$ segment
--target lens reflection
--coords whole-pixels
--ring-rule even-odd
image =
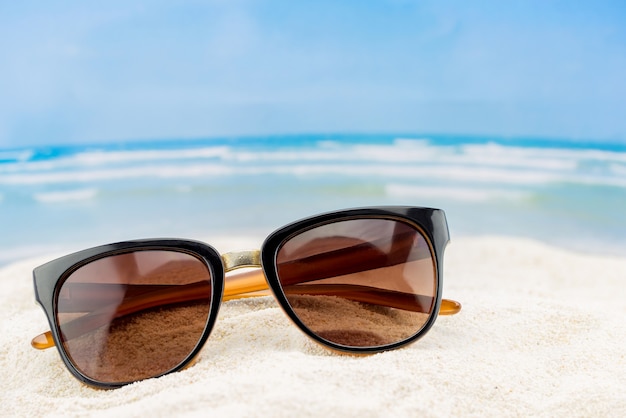
[[[93,380],[109,383],[121,383],[153,377],[165,373],[178,365],[188,357],[198,343],[206,326],[211,300],[211,275],[205,264],[193,255],[175,251],[146,250],[105,257],[89,263],[73,272],[61,286],[57,302],[57,315],[64,350],[79,371]]]
[[[324,340],[347,347],[379,347],[403,341],[418,333],[432,314],[436,296],[436,276],[433,253],[423,234],[414,226],[398,220],[386,219],[355,219],[341,221],[312,228],[289,239],[282,245],[277,254],[277,270],[280,282],[289,304],[302,324]]]

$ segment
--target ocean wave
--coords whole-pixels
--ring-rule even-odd
[[[107,150],[86,151],[49,160],[29,161],[27,165],[22,162],[3,164],[0,168],[0,173],[47,171],[72,168],[81,169],[100,166],[125,165],[136,163],[148,163],[158,161],[212,160],[211,159],[231,160],[234,158],[228,155],[233,154],[229,147],[223,146],[219,147],[212,147],[181,149],[161,150],[133,150],[123,151]]]
[[[213,147],[159,150],[140,150],[118,151],[94,151],[78,153],[68,159],[72,162],[82,165],[94,166],[94,165],[117,164],[123,163],[172,160],[207,159],[228,159],[232,151],[229,147],[223,146],[216,146]]]
[[[281,165],[248,167],[238,170],[237,174],[274,174],[304,176],[345,176],[369,178],[373,176],[377,178],[402,178],[420,180],[432,180],[451,181],[459,183],[470,183],[537,186],[562,183],[615,186],[620,187],[626,187],[626,178],[600,175],[590,175],[578,173],[562,173],[550,171],[505,168],[501,167],[475,167],[464,165],[428,165],[394,164],[301,164],[297,165]]]
[[[509,167],[566,172],[576,172],[585,161],[594,161],[608,164],[612,162],[626,162],[626,154],[608,151],[529,148],[505,146],[497,144],[475,144],[455,146],[441,146],[429,144],[426,140],[395,140],[392,144],[342,144],[338,142],[327,141],[320,144],[317,148],[297,149],[280,149],[268,151],[235,150],[223,160],[243,162],[267,161],[288,162],[317,161],[321,163],[328,162],[389,163],[399,163],[456,165]]]
[[[0,162],[23,162],[29,160],[34,155],[34,151],[32,150],[5,151],[0,150]]]
[[[143,178],[160,178],[164,179],[187,178],[210,178],[228,176],[264,175],[269,174],[306,177],[333,176],[339,178],[343,176],[368,178],[400,178],[420,180],[440,180],[467,183],[528,185],[533,186],[557,183],[567,183],[626,187],[626,179],[619,172],[614,176],[579,173],[564,173],[547,170],[518,169],[493,166],[445,165],[425,164],[383,164],[343,163],[326,164],[318,163],[280,164],[275,161],[271,164],[241,164],[211,163],[154,165],[27,173],[0,175],[0,184],[9,185],[33,185],[86,183]]]
[[[290,174],[300,176],[340,175],[349,176],[385,178],[432,179],[465,182],[497,183],[508,184],[545,184],[564,180],[564,177],[553,173],[538,172],[525,170],[514,170],[491,168],[480,168],[461,166],[424,166],[402,165],[361,165],[349,164],[323,165],[318,164],[314,165],[305,165],[260,167],[243,171],[258,174],[272,173],[277,174]]]
[[[269,165],[273,163],[294,164],[310,163],[321,166],[327,163],[341,163],[347,165],[369,165],[384,164],[450,167],[454,170],[464,166],[483,169],[522,169],[568,175],[584,174],[589,162],[606,166],[613,164],[626,165],[626,154],[612,151],[504,146],[496,143],[448,145],[436,145],[425,139],[413,139],[399,138],[387,144],[350,143],[344,144],[338,141],[319,141],[316,146],[295,147],[284,144],[274,149],[226,146],[222,145],[165,149],[109,150],[82,151],[52,159],[29,161],[27,156],[33,151],[24,151],[20,161],[0,164],[0,176],[6,178],[11,175],[34,174],[40,173],[53,176],[59,172],[67,171],[84,172],[99,168],[118,167],[122,170],[153,166],[158,163],[165,167],[179,162],[183,165],[221,163],[225,166],[236,164],[246,164],[253,167],[258,163]],[[15,181],[16,177],[8,177],[10,182]]]
[[[318,163],[319,167],[326,163],[335,163],[367,165],[376,164],[398,164],[432,166],[467,166],[473,169],[477,167],[486,168],[493,167],[509,169],[514,168],[575,174],[586,156],[580,155],[575,159],[542,156],[540,152],[533,153],[521,152],[510,152],[506,149],[481,148],[455,149],[421,145],[392,146],[382,145],[354,145],[349,147],[303,150],[283,150],[259,152],[245,151],[236,152],[228,156],[228,161],[251,164],[259,162],[264,163]]]
[[[367,163],[428,162],[446,155],[450,150],[435,146],[431,146],[422,141],[405,140],[396,141],[392,144],[344,144],[333,141],[321,141],[316,148],[298,149],[282,149],[267,151],[240,150],[232,155],[233,160],[244,162],[262,161],[299,162],[303,161],[332,162],[337,161]]]
[[[0,150],[0,164],[5,165],[7,164],[22,163],[31,159],[35,153],[33,150],[8,151],[4,151]]]
[[[484,145],[465,145],[461,146],[462,152],[460,155],[451,156],[446,160],[449,162],[472,164],[473,165],[516,167],[557,171],[570,171],[577,169],[578,161],[584,157],[580,155],[572,160],[571,156],[552,152],[543,152],[543,150],[534,148],[525,149],[520,147],[506,147],[496,144],[486,144]]]
[[[234,174],[234,168],[223,167],[208,165],[170,165],[168,166],[150,166],[123,168],[117,168],[94,170],[70,171],[63,171],[29,174],[16,174],[0,176],[0,184],[13,185],[32,185],[85,183],[114,180],[124,180],[134,178],[171,178],[212,176]]]
[[[89,200],[95,198],[98,193],[98,189],[88,188],[86,189],[80,189],[63,191],[51,192],[35,193],[34,196],[35,200],[42,203],[56,203],[72,201],[76,201]]]
[[[89,183],[137,178],[206,178],[224,176],[274,174],[297,176],[333,176],[398,178],[448,181],[466,183],[538,186],[555,183],[569,183],[626,187],[626,153],[601,150],[529,147],[505,145],[497,143],[463,143],[439,145],[426,138],[397,138],[388,143],[344,142],[337,140],[325,140],[299,145],[288,143],[269,146],[242,145],[237,143],[208,145],[205,141],[197,146],[181,145],[168,148],[150,148],[150,143],[139,149],[121,150],[117,148],[93,150],[86,148],[60,153],[55,158],[29,161],[32,150],[21,151],[24,161],[0,164],[0,185],[32,185]]]

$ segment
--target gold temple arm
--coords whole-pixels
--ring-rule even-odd
[[[325,285],[305,286],[307,294],[314,295],[335,294],[340,293],[352,300],[383,305],[408,310],[423,311],[427,309],[415,304],[416,295],[401,292],[348,284],[344,285]],[[136,289],[143,288],[144,292],[137,292],[135,296],[126,299],[124,304],[116,309],[119,317],[160,305],[192,301],[205,296],[198,293],[198,284],[191,283],[187,285],[166,286],[152,285],[127,285]],[[271,295],[263,271],[257,267],[255,270],[228,276],[226,278],[222,301]],[[102,311],[96,310],[88,314],[64,324],[64,331],[67,338],[74,338],[100,326]],[[245,252],[224,254],[223,260],[227,272],[239,268],[260,266],[258,250]],[[55,346],[50,330],[33,338],[31,345],[37,349],[46,349]],[[455,301],[442,299],[439,315],[452,315],[461,311],[461,304]],[[286,285],[282,290],[287,294],[302,294],[304,289]],[[93,286],[101,286],[104,302],[106,302],[106,284],[83,284],[79,286],[91,286],[89,293],[93,295]]]
[[[261,269],[257,269],[231,276],[226,278],[223,301],[244,298],[271,295],[266,279]],[[260,250],[229,253],[222,256],[226,272],[241,268],[252,267],[260,267]],[[306,260],[305,262],[287,263],[293,265],[285,267],[299,269],[299,272],[313,280],[317,278],[324,278],[324,260]],[[459,313],[462,307],[459,302],[442,298],[439,315],[453,315]],[[358,267],[349,265],[350,257],[339,256],[341,260],[341,265],[348,266],[348,273],[366,267],[361,257]],[[337,261],[331,261],[330,265],[333,272],[337,271]],[[380,289],[370,290],[370,294],[379,294],[386,291]],[[377,303],[370,298],[366,300],[359,299],[359,301]],[[289,286],[285,286],[283,290],[288,295]],[[321,276],[316,277],[315,273],[322,271]],[[394,306],[392,302],[387,302],[387,306]],[[328,260],[327,253],[324,258]],[[337,289],[336,284],[333,289]],[[402,257],[399,261],[403,261]]]
[[[415,310],[410,306],[414,304],[415,295],[394,291],[388,291],[381,289],[375,289],[351,285],[334,285],[327,285],[307,286],[307,294],[314,295],[320,295],[328,293],[335,294],[342,293],[348,298],[368,303],[375,303],[407,310]],[[237,274],[226,279],[223,301],[252,297],[265,296],[272,294],[268,287],[263,271],[258,269],[253,271]],[[461,306],[459,302],[443,298],[438,315],[454,315],[461,311]],[[291,291],[294,288],[290,286],[283,289],[285,294],[296,293],[296,291]],[[406,305],[398,301],[407,298]],[[297,293],[301,294],[303,290],[298,288]],[[357,296],[360,288],[362,294]]]
[[[41,350],[47,349],[55,346],[55,343],[52,337],[52,331],[46,331],[46,332],[38,335],[32,339],[31,343],[32,347],[36,349]]]

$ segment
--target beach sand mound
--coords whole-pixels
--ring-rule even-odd
[[[444,297],[460,300],[464,308],[457,316],[441,317],[425,337],[408,348],[370,356],[356,357],[327,352],[299,331],[270,297],[224,302],[217,324],[196,363],[186,370],[157,379],[146,380],[111,391],[93,390],[74,379],[63,365],[56,350],[38,351],[30,348],[30,339],[48,328],[43,311],[35,305],[30,270],[51,257],[15,263],[0,270],[0,385],[0,415],[125,416],[365,416],[597,416],[626,414],[626,259],[583,255],[516,238],[487,237],[456,239],[447,249],[444,276]]]

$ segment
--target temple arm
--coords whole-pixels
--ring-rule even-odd
[[[407,310],[423,312],[427,311],[429,297],[363,286],[347,284],[325,284],[327,285],[287,286],[282,290],[287,294],[326,295],[340,295],[348,299]],[[190,301],[206,298],[206,294],[198,291],[201,286],[206,287],[205,283],[193,283],[185,285],[127,285],[134,296],[125,299],[123,305],[116,307],[117,318],[157,306]],[[103,295],[103,299],[95,302],[103,305],[102,309],[96,309],[88,314],[68,322],[63,325],[66,338],[71,339],[97,328],[110,319],[110,312],[106,297],[106,287],[111,285],[86,283],[77,285],[76,291],[81,291],[77,286],[92,287],[87,290],[90,295],[99,294]],[[272,295],[261,269],[226,277],[223,301],[245,298]],[[51,332],[48,331],[35,337],[30,344],[37,349],[46,349],[55,345]],[[450,315],[458,313],[462,307],[459,302],[443,299],[441,305],[439,315]],[[100,292],[93,292],[93,286],[102,287]],[[418,303],[420,299],[424,299],[424,306]]]
[[[415,311],[415,295],[400,292],[355,285],[341,285],[333,284],[327,285],[306,286],[306,292],[310,295],[325,295],[326,291],[332,294],[342,293],[344,297],[362,302],[378,304],[402,309]],[[223,301],[252,297],[272,295],[262,271],[259,269],[239,274],[227,278],[224,292]],[[461,310],[461,303],[443,298],[438,315],[455,315]],[[286,295],[293,294],[302,294],[303,288],[294,289],[294,285],[283,289]],[[403,298],[406,303],[400,303]],[[359,287],[362,293],[358,292]],[[407,304],[407,297],[410,299]]]

